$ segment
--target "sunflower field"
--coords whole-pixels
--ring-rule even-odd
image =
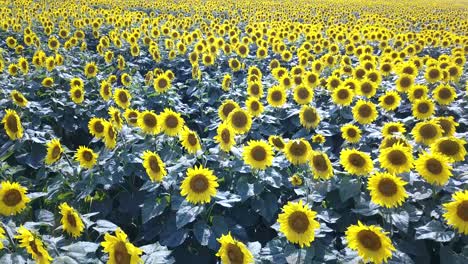
[[[270,263],[430,263],[457,264],[468,263],[468,161],[466,147],[468,136],[468,2],[464,0],[353,0],[160,0],[0,0],[0,263],[119,264],[223,263],[228,264]]]

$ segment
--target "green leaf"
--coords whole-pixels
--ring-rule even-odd
[[[176,224],[177,228],[180,228],[184,226],[189,223],[193,222],[200,213],[204,210],[204,206],[195,206],[185,201],[184,201],[180,208],[179,209],[176,214]]]
[[[452,230],[447,230],[445,226],[440,222],[435,220],[431,221],[425,225],[417,228],[415,228],[416,233],[415,235],[415,239],[428,239],[433,240],[439,242],[447,242],[454,238],[455,234]]]

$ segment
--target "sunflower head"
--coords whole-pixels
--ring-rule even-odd
[[[379,157],[379,161],[382,167],[388,170],[389,172],[397,174],[406,172],[410,171],[413,165],[413,157],[410,149],[401,144],[397,143],[390,147],[382,149]]]
[[[6,112],[4,118],[3,116],[2,123],[4,124],[4,128],[7,134],[11,140],[21,139],[23,136],[23,129],[20,118],[16,111],[10,109],[6,109],[5,112]]]
[[[271,145],[278,150],[283,150],[285,146],[285,144],[284,139],[280,136],[270,135],[272,136],[269,136],[268,140]]]
[[[302,179],[298,174],[295,174],[289,178],[290,183],[294,186],[301,186],[303,184],[303,180]]]
[[[235,145],[235,133],[231,126],[225,123],[223,123],[218,126],[217,130],[217,134],[214,138],[215,140],[219,145],[220,149],[226,152],[230,151],[233,145]]]
[[[53,139],[47,143],[47,154],[45,159],[45,163],[49,165],[54,163],[60,159],[62,155],[63,151],[63,149],[60,143],[59,139]]]
[[[415,162],[415,167],[417,172],[429,183],[441,186],[446,184],[452,175],[452,167],[450,163],[450,159],[444,156],[437,153],[433,153],[423,152],[418,158]]]
[[[447,157],[455,162],[463,161],[465,158],[467,152],[464,146],[466,143],[466,141],[452,136],[453,137],[446,137],[440,138],[434,142],[431,146],[431,152],[438,153]]]
[[[373,163],[371,158],[369,154],[355,149],[343,149],[340,154],[340,163],[348,173],[353,174],[360,176],[369,174],[373,169]]]
[[[275,108],[281,107],[286,103],[287,97],[286,90],[280,86],[274,86],[268,89],[267,101],[270,106],[275,107],[277,107]]]
[[[302,138],[301,139],[289,140],[286,144],[284,148],[285,155],[289,162],[290,162],[295,165],[303,164],[307,162],[309,159],[312,149],[308,141]]]
[[[200,167],[189,168],[186,173],[186,177],[183,181],[181,185],[181,195],[186,197],[188,201],[194,204],[205,203],[209,203],[212,197],[216,195],[219,184],[217,182],[217,177],[214,175],[212,170],[199,166]]]
[[[240,108],[235,109],[229,113],[229,115],[227,119],[227,124],[232,128],[235,133],[239,134],[243,134],[247,133],[250,129],[252,124],[252,118],[250,114],[245,110]]]
[[[30,198],[26,196],[27,188],[26,188],[15,182],[4,181],[0,183],[0,214],[6,216],[15,215],[19,213],[25,209],[27,205],[30,201]]]
[[[455,88],[447,84],[441,84],[434,89],[432,95],[433,93],[433,98],[441,105],[449,105],[455,100],[457,96]]]
[[[320,224],[315,219],[317,213],[309,209],[307,205],[302,203],[301,199],[298,203],[290,202],[282,208],[282,213],[278,215],[278,221],[280,225],[280,231],[286,236],[287,240],[293,243],[299,244],[300,247],[309,246],[315,239],[315,230],[320,228]]]
[[[73,86],[70,90],[70,97],[74,103],[79,104],[81,104],[84,100],[85,90],[82,88],[78,86]]]
[[[299,115],[300,122],[302,126],[308,129],[315,128],[317,127],[320,121],[320,117],[316,108],[311,106],[305,105],[303,105],[300,110]]]
[[[236,102],[232,100],[228,99],[224,101],[223,102],[219,108],[218,110],[218,114],[221,120],[225,121],[231,112],[235,109],[240,108],[237,102]]]
[[[307,104],[311,102],[314,96],[313,89],[308,86],[307,86],[303,84],[299,85],[294,88],[294,92],[293,97],[295,102],[301,105]]]
[[[124,89],[119,88],[114,91],[114,100],[117,105],[123,109],[127,109],[130,105],[131,98],[132,98],[130,93],[125,89]]]
[[[259,140],[251,140],[246,145],[243,150],[243,159],[245,163],[249,165],[253,168],[263,170],[272,165],[273,159],[273,150],[271,146],[267,142]]]
[[[347,106],[351,104],[355,95],[353,90],[348,86],[344,85],[340,85],[340,86],[332,91],[332,100],[336,105],[343,106]]]
[[[84,69],[84,73],[87,78],[92,78],[97,76],[98,70],[97,66],[95,62],[91,62],[86,64]]]
[[[151,180],[152,181],[161,182],[163,178],[167,175],[167,171],[166,171],[164,162],[163,162],[158,154],[154,152],[149,151],[145,151],[142,156],[143,162],[143,166],[145,169],[147,174]]]
[[[373,122],[373,121],[377,119],[378,111],[377,113],[376,107],[373,103],[369,101],[359,100],[353,108],[352,110],[353,116],[356,121],[361,124],[369,124]]]
[[[418,99],[414,101],[413,100],[412,109],[412,115],[418,119],[421,120],[429,118],[435,113],[435,106],[431,99],[425,98],[421,98],[423,99]]]
[[[180,136],[181,143],[182,145],[189,153],[194,154],[202,148],[200,142],[200,140],[197,133],[185,127],[182,132]]]
[[[96,164],[98,156],[93,150],[84,146],[79,146],[79,147],[75,155],[75,159],[79,162],[81,167],[88,169],[90,169]]]
[[[383,108],[388,111],[392,111],[396,109],[400,105],[401,99],[400,95],[395,91],[387,91],[385,94],[379,97],[379,105]]]
[[[164,93],[168,91],[171,87],[171,81],[169,77],[165,74],[160,74],[155,78],[154,79],[153,86],[156,91],[160,93]]]
[[[91,118],[88,124],[88,128],[91,135],[97,138],[100,138],[104,136],[104,123],[106,122],[104,119],[100,118],[92,117],[94,118]]]
[[[361,137],[361,132],[360,128],[355,125],[351,124],[347,124],[341,127],[342,138],[346,140],[347,142],[352,143],[357,143],[360,141]]]
[[[182,130],[185,124],[185,120],[181,117],[180,113],[178,113],[170,109],[166,108],[161,114],[160,112],[159,118],[161,129],[166,135],[171,136],[177,136]]]
[[[28,105],[28,101],[21,92],[17,91],[18,90],[13,90],[10,94],[12,101],[17,105],[21,107],[26,107]]]
[[[357,250],[359,256],[366,262],[371,261],[375,263],[380,263],[385,262],[392,257],[392,252],[396,250],[392,244],[390,239],[382,229],[383,228],[373,225],[368,226],[364,225],[359,221],[357,225],[351,225],[346,231],[346,239],[348,243],[348,247],[354,250]]]
[[[129,108],[127,108],[124,113],[125,120],[126,120],[129,125],[134,127],[137,126],[138,126],[138,118],[140,114],[141,113],[137,110]]]
[[[370,192],[372,202],[379,205],[384,207],[391,208],[399,206],[403,203],[408,196],[404,187],[407,183],[400,178],[392,174],[384,172],[383,173],[377,172],[368,179],[367,188]]]
[[[455,192],[452,196],[452,201],[447,203],[443,204],[443,206],[446,212],[443,215],[444,219],[446,220],[447,224],[454,227],[460,234],[468,235],[468,190],[462,190]]]
[[[220,257],[223,264],[224,263],[249,264],[254,263],[254,259],[252,254],[246,246],[245,244],[233,238],[229,232],[227,235],[223,235],[216,240],[221,244],[220,248],[216,254],[216,256]]]
[[[84,229],[84,224],[80,217],[78,213],[75,209],[71,207],[65,202],[59,205],[60,212],[62,216],[61,221],[64,231],[71,235],[71,236],[76,238],[80,236]]]
[[[116,145],[117,141],[117,134],[118,132],[112,123],[108,121],[104,121],[106,122],[103,122],[104,130],[103,137],[106,148],[110,149],[114,149]]]
[[[436,140],[442,136],[442,129],[441,127],[435,119],[430,120],[418,122],[412,130],[412,134],[416,142],[424,144],[429,145],[436,141]]]
[[[30,231],[23,226],[18,228],[15,238],[19,240],[20,244],[20,247],[25,248],[28,253],[31,254],[32,258],[38,263],[42,263],[47,264],[52,262],[52,258],[47,251],[44,244],[38,235]]]
[[[109,263],[126,263],[135,264],[141,262],[140,256],[143,252],[143,251],[129,242],[126,234],[119,228],[115,232],[115,236],[111,235],[108,233],[105,234],[103,242],[100,242],[104,252],[109,254]]]
[[[312,150],[310,157],[309,165],[311,167],[314,179],[325,179],[325,180],[329,179],[334,176],[333,175],[333,169],[332,165],[328,156],[325,152],[313,151]]]
[[[396,135],[404,135],[406,131],[406,129],[403,123],[401,122],[386,122],[382,128],[382,136],[385,137]]]

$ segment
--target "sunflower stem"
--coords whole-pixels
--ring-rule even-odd
[[[302,250],[303,249],[299,249],[298,257],[297,260],[297,264],[301,264]]]
[[[3,229],[4,229],[7,236],[10,244],[16,252],[17,245],[16,247],[16,244],[13,239],[10,235],[10,234],[7,229],[4,223],[1,223]]]

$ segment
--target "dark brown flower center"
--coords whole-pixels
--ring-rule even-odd
[[[123,104],[127,103],[128,99],[127,94],[124,92],[120,92],[118,95],[119,100],[123,103],[125,103]]]
[[[433,174],[439,174],[443,171],[443,167],[440,161],[434,158],[431,158],[427,160],[425,164],[428,171]]]
[[[440,98],[446,100],[444,99],[448,99],[451,98],[452,94],[451,90],[447,88],[443,88],[439,90],[438,94]]]
[[[368,230],[361,230],[357,235],[359,241],[361,245],[370,250],[375,251],[379,250],[382,246],[381,240],[380,240],[379,236],[372,231]]]
[[[352,153],[351,155],[350,153],[348,160],[353,166],[358,167],[362,167],[366,164],[366,160],[360,154],[356,153]]]
[[[370,117],[372,113],[372,109],[369,105],[365,104],[363,105],[362,105],[358,108],[358,112],[359,116],[365,118]]]
[[[422,126],[421,127],[419,131],[420,135],[425,139],[431,139],[437,136],[437,129],[434,125],[430,124],[426,124]]]
[[[109,135],[110,139],[114,139],[115,137],[115,132],[113,127],[111,126],[110,125],[108,132],[108,137]]]
[[[166,79],[162,78],[158,80],[158,87],[162,89],[167,87],[168,83]]]
[[[392,150],[392,151],[388,153],[387,157],[390,163],[397,166],[403,165],[407,163],[407,158],[404,152],[400,150]]]
[[[361,84],[361,92],[365,95],[369,94],[373,91],[373,87],[370,83],[366,82],[365,82]]]
[[[22,103],[24,102],[24,98],[17,93],[14,93],[13,96],[18,103]]]
[[[418,112],[425,114],[426,113],[430,110],[430,108],[429,104],[425,102],[422,102],[418,104],[417,108]]]
[[[267,156],[267,153],[264,147],[260,146],[255,146],[251,151],[251,155],[254,160],[258,161],[262,161],[266,160]]]
[[[197,193],[202,193],[204,192],[208,189],[209,185],[208,179],[207,179],[205,175],[199,174],[197,175],[195,175],[190,181],[190,186],[191,190]]]
[[[170,116],[167,116],[165,122],[167,127],[173,129],[171,128],[176,128],[178,126],[179,122],[176,116],[172,115],[168,115]]]
[[[307,147],[305,143],[301,141],[296,141],[292,143],[289,149],[292,155],[295,156],[301,157],[301,156],[305,155],[307,151]]]
[[[77,225],[75,217],[72,213],[68,213],[66,217],[67,217],[67,220],[69,224],[73,227],[76,227]]]
[[[198,141],[197,136],[192,133],[190,133],[187,138],[188,141],[191,146],[193,146],[197,145]]]
[[[303,113],[303,117],[307,123],[312,123],[316,122],[317,118],[317,114],[315,110],[311,108],[307,108]]]
[[[259,101],[252,101],[250,105],[250,108],[254,111],[258,111],[260,107],[259,103],[257,102]]]
[[[85,150],[82,154],[84,160],[88,162],[92,161],[93,157],[93,153],[92,155],[91,151],[87,150]]]
[[[52,154],[52,158],[55,159],[59,157],[61,153],[61,149],[60,148],[58,145],[56,145],[53,147]]]
[[[131,256],[128,252],[128,251],[124,242],[120,241],[114,247],[114,255],[115,263],[118,264],[130,264],[131,262]]]
[[[252,95],[259,95],[260,91],[260,89],[258,85],[259,84],[254,83],[253,85],[252,83],[250,90]]]
[[[156,173],[160,172],[160,168],[158,160],[155,156],[151,156],[149,159],[149,165],[151,170]]]
[[[280,138],[276,138],[276,137],[272,139],[272,142],[275,146],[276,147],[280,149],[284,148],[284,144],[282,140]]]
[[[384,97],[384,103],[389,106],[394,104],[395,102],[395,97],[392,95],[388,95]]]
[[[381,180],[380,180],[378,184],[378,189],[381,194],[385,196],[390,197],[396,194],[397,192],[397,186],[395,182],[391,179],[385,178]]]
[[[340,89],[337,94],[338,98],[342,100],[344,100],[348,98],[350,94],[349,95],[349,91],[346,89]]]
[[[424,94],[424,90],[422,89],[416,89],[415,91],[414,89],[413,96],[416,99],[420,99]]]
[[[224,143],[226,143],[226,144],[230,142],[230,133],[228,129],[224,129],[221,133],[221,138]]]
[[[312,159],[312,162],[315,169],[319,171],[326,171],[328,170],[328,166],[327,161],[323,155],[321,154],[317,155],[314,155]]]
[[[282,92],[280,91],[273,91],[271,95],[272,100],[276,102],[280,102],[282,100],[283,96]]]
[[[439,125],[440,125],[443,131],[443,136],[446,136],[451,132],[452,128],[452,124],[449,120],[443,119],[439,119],[438,122],[439,120]]]
[[[431,69],[428,74],[431,79],[435,79],[439,78],[440,74],[440,71],[437,69]]]
[[[457,214],[463,221],[468,222],[468,201],[464,200],[457,206]]]
[[[5,204],[10,207],[13,207],[20,203],[22,201],[22,197],[20,192],[19,191],[15,189],[13,189],[6,191],[6,192],[3,198],[4,205]]]
[[[310,93],[309,92],[306,88],[302,87],[303,88],[299,88],[298,92],[298,96],[300,99],[304,99],[303,100],[308,98]]]
[[[242,112],[236,112],[232,114],[232,123],[235,127],[240,128],[242,128],[247,125],[247,116]]]
[[[455,141],[448,139],[446,140],[444,140],[438,144],[438,150],[445,155],[451,156],[455,155],[460,151],[460,147],[458,143]]]
[[[95,123],[94,124],[94,130],[98,133],[102,133],[104,131],[104,127],[102,123],[100,121]]]
[[[13,132],[13,133],[17,133],[18,131],[18,121],[16,117],[17,116],[11,115],[10,114],[7,118],[6,122],[7,128]]]
[[[223,114],[227,117],[236,107],[235,105],[231,103],[228,103],[224,105],[222,110]]]
[[[150,128],[152,128],[156,126],[157,124],[157,120],[155,116],[151,114],[145,114],[143,117],[143,121],[145,125],[146,126]]]
[[[410,78],[406,77],[402,77],[404,78],[401,78],[400,82],[400,86],[403,88],[408,88],[411,84],[412,83]]]
[[[34,253],[40,257],[42,256],[42,254],[39,250],[36,244],[36,240],[34,238],[34,240],[29,242],[29,245]]]
[[[357,136],[357,131],[353,128],[348,128],[346,132],[349,137],[353,138]]]
[[[299,234],[306,232],[308,228],[310,223],[308,218],[306,214],[303,212],[296,211],[291,214],[288,218],[288,224],[292,230]]]
[[[77,99],[81,98],[82,94],[82,93],[81,89],[76,89],[74,92],[75,99],[76,97]]]
[[[227,255],[231,264],[243,264],[244,262],[244,255],[241,250],[237,245],[230,243],[227,247]]]

